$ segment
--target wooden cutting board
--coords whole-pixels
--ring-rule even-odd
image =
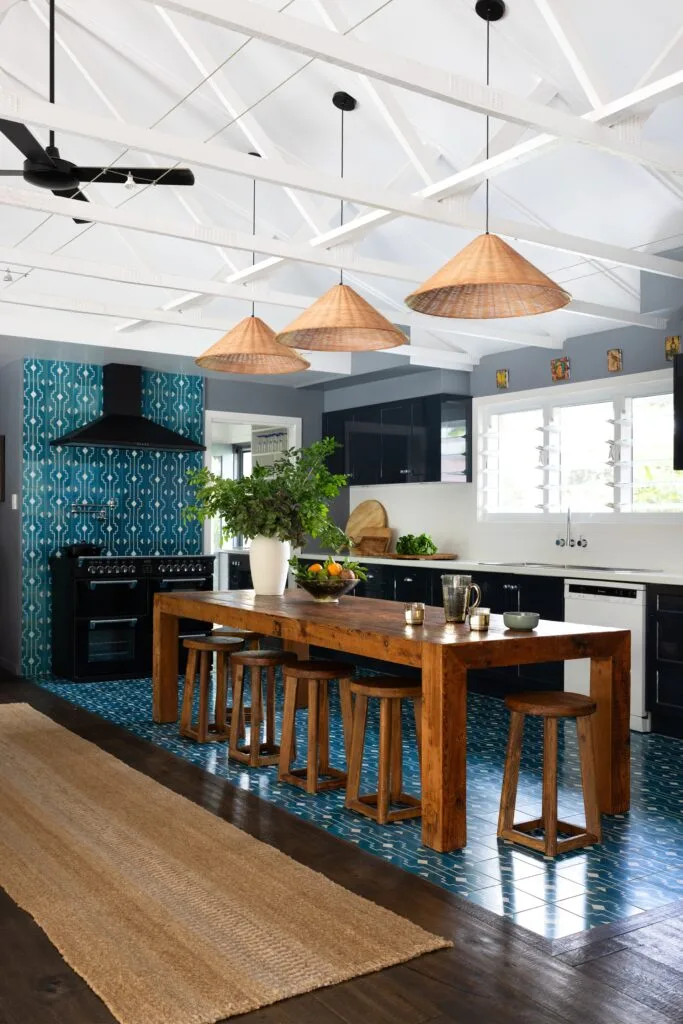
[[[415,560],[457,560],[458,555],[453,553],[438,553],[426,555],[427,554],[407,554],[385,553],[382,557],[389,559],[396,559],[400,560],[404,559]]]
[[[360,503],[351,513],[347,522],[345,530],[346,534],[353,539],[359,538],[365,529],[384,528],[388,526],[388,518],[386,510],[380,502],[375,500],[367,500]]]

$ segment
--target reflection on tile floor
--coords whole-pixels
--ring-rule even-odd
[[[558,938],[599,925],[620,920],[683,898],[683,740],[632,733],[632,810],[627,814],[603,818],[604,844],[558,857],[554,862],[496,840],[496,827],[508,718],[502,701],[478,695],[469,696],[468,791],[468,846],[461,851],[442,855],[420,845],[420,819],[382,826],[343,808],[343,790],[310,797],[297,788],[278,783],[276,768],[251,770],[228,760],[225,744],[200,745],[178,737],[176,725],[154,725],[150,679],[87,684],[42,679],[40,685],[230,782],[339,837],[548,938]],[[527,719],[518,800],[518,817],[531,818],[540,814],[542,723]],[[583,814],[574,724],[560,724],[560,818],[582,824]],[[420,793],[412,713],[404,712],[404,767],[406,792]],[[377,762],[378,722],[375,708],[371,708],[365,750],[363,784],[372,791]],[[338,703],[332,696],[331,733],[332,763],[344,763]],[[298,714],[297,749],[306,752],[306,711]],[[278,704],[278,729],[282,706]]]

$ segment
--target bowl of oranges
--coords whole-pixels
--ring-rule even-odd
[[[338,602],[340,598],[352,591],[359,581],[367,579],[367,571],[360,564],[348,560],[338,561],[329,556],[324,562],[303,562],[295,557],[289,562],[293,575],[298,585],[308,593],[316,602]]]

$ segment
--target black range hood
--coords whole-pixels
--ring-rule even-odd
[[[189,452],[204,451],[205,447],[180,434],[154,422],[142,415],[142,367],[124,364],[108,364],[103,367],[103,415],[90,423],[51,441],[50,446],[77,446],[164,450]]]

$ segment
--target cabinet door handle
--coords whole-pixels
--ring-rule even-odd
[[[403,580],[404,583],[412,583],[414,582],[413,578],[409,577],[404,577]]]

